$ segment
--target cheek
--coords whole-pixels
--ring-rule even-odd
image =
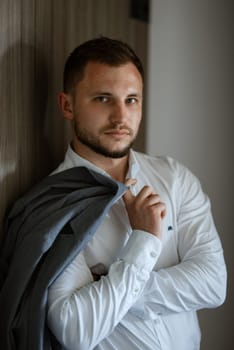
[[[95,114],[94,113],[91,109],[86,106],[82,104],[80,104],[76,106],[75,113],[75,119],[78,124],[86,126],[92,126],[94,119]]]
[[[92,119],[95,123],[99,121],[100,120],[104,119],[106,114],[107,114],[106,108],[98,104],[88,103],[83,103],[76,107],[77,112],[80,117],[80,119],[92,121]]]
[[[132,121],[132,126],[136,129],[138,129],[140,125],[142,117],[142,115],[141,111],[137,111],[134,116],[133,120]]]
[[[93,109],[80,109],[76,116],[76,122],[79,128],[86,132],[94,135],[98,134],[101,129],[106,126],[106,122],[105,121],[100,114],[101,113],[97,113],[97,111]]]

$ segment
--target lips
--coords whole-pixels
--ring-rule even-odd
[[[131,133],[127,130],[109,130],[105,132],[105,134],[112,135],[122,136],[124,135],[128,135]]]
[[[120,137],[128,135],[132,135],[133,133],[131,129],[127,127],[121,126],[123,127],[117,128],[107,128],[103,130],[103,132],[104,134],[113,136]]]
[[[130,134],[129,131],[125,130],[118,131],[116,130],[112,130],[105,132],[105,135],[113,140],[117,141],[121,141],[126,139],[124,138],[128,138]]]

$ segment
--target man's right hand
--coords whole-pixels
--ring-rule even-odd
[[[140,192],[135,196],[132,193],[130,189],[125,193],[123,197],[128,214],[130,223],[133,230],[134,229],[143,230],[152,234],[160,239],[162,238],[162,221],[166,214],[166,209],[165,204],[161,202],[160,196],[154,192],[150,186],[144,186]],[[136,180],[132,179],[128,179],[124,185],[129,186],[136,184]]]

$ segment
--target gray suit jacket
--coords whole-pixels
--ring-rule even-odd
[[[5,240],[1,248],[0,257],[0,327],[1,350],[49,350],[53,348],[62,349],[58,344],[53,346],[53,338],[46,325],[47,299],[48,288],[55,279],[84,247],[94,234],[106,214],[116,199],[122,196],[126,189],[124,185],[84,167],[76,167],[51,176],[46,178],[27,194],[16,202],[7,220]]]

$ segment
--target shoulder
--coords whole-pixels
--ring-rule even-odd
[[[201,187],[200,182],[196,175],[189,169],[186,166],[175,159],[169,156],[152,156],[142,153],[138,152],[134,152],[135,158],[139,164],[141,173],[147,173],[148,177],[150,177],[152,181],[160,181],[170,191],[179,191],[181,196],[184,192],[185,197],[187,193],[193,191],[195,192],[202,188]]]
[[[148,155],[144,153],[134,151],[134,155],[136,159],[139,164],[141,169],[144,169],[144,167],[153,171],[155,171],[162,174],[172,176],[177,176],[175,177],[181,176],[183,172],[184,173],[190,172],[188,168],[187,168],[181,163],[175,159],[169,156],[160,155],[154,156]]]

